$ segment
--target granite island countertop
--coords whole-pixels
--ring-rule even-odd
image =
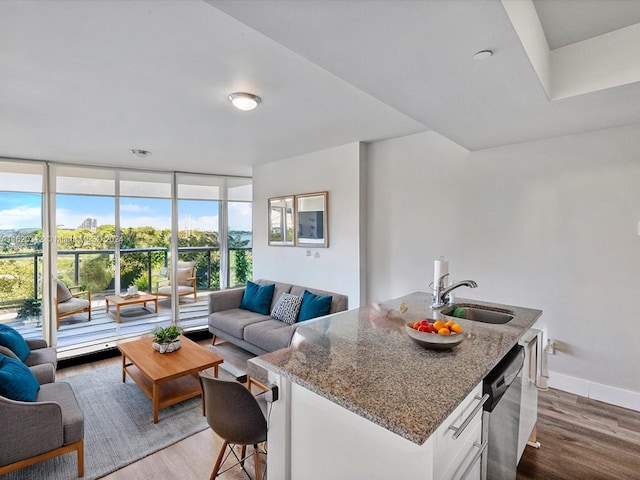
[[[457,298],[455,304],[469,303],[510,310],[515,313],[515,318],[503,326],[459,319],[465,338],[461,344],[451,350],[428,350],[414,343],[405,332],[405,323],[427,318],[437,318],[438,313],[430,309],[430,295],[421,291],[406,296],[329,316],[299,327],[290,347],[251,359],[248,364],[248,374],[260,378],[266,370],[279,374],[317,394],[417,444],[421,445],[538,319],[542,310]],[[408,308],[403,312],[399,311],[402,303]]]

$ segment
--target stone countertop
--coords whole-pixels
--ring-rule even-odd
[[[511,310],[516,317],[507,324],[497,325],[459,319],[465,338],[461,344],[449,350],[428,350],[414,343],[405,331],[405,323],[427,318],[438,318],[438,313],[430,308],[430,295],[419,292],[382,303],[376,303],[326,317],[298,327],[291,347],[257,357],[248,362],[248,375],[264,378],[264,369],[277,373],[347,409],[417,444],[421,445],[536,321],[543,311],[533,309],[457,298],[455,304],[470,303]],[[403,301],[408,308],[403,314],[399,309]]]

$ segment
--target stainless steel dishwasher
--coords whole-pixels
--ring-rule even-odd
[[[488,441],[488,446],[482,458],[482,472],[481,479],[486,480],[515,480],[518,460],[518,441],[521,397],[521,381],[519,374],[523,366],[525,353],[522,345],[516,345],[483,380],[483,394],[489,394],[489,398],[484,405],[482,428],[482,442]]]

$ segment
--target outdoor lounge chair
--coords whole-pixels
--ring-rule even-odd
[[[82,287],[78,286],[67,287],[62,281],[57,280],[57,292],[55,300],[56,312],[56,320],[57,328],[60,328],[60,319],[66,317],[76,314],[87,312],[89,322],[91,319],[91,292],[87,291],[76,291]],[[80,298],[84,296],[85,298]]]
[[[177,262],[177,270],[176,275],[171,276],[167,279],[159,281],[158,284],[156,295],[169,297],[172,296],[172,286],[171,284],[174,278],[178,285],[178,297],[193,295],[195,301],[197,301],[197,296],[195,262]]]

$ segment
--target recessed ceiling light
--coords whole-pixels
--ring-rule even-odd
[[[237,108],[241,110],[246,111],[253,110],[261,102],[261,98],[258,96],[250,93],[242,92],[236,92],[229,95],[229,99],[233,104]]]
[[[478,52],[473,56],[474,61],[475,60],[484,60],[489,58],[493,55],[493,51],[489,50],[483,50]]]
[[[151,153],[152,152],[142,149],[131,149],[130,152],[131,153],[141,158],[143,158],[148,157]]]

